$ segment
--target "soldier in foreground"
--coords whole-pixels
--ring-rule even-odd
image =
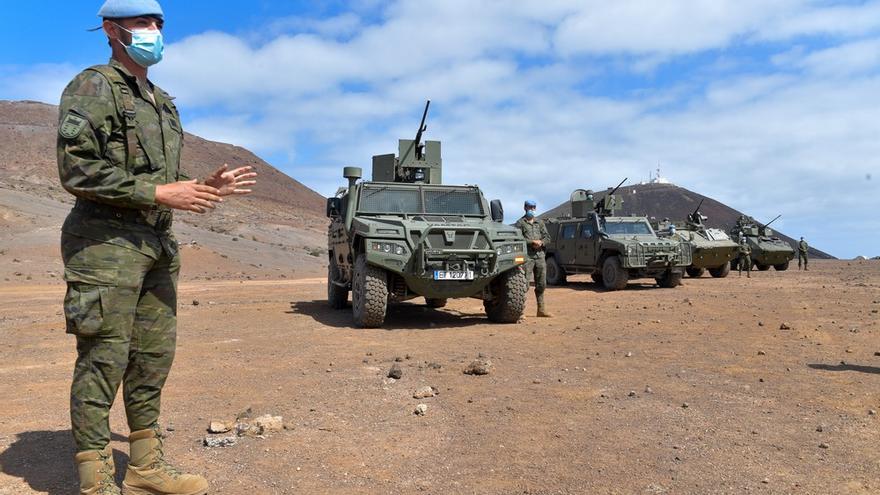
[[[535,292],[538,306],[537,317],[552,317],[553,315],[546,310],[544,295],[546,284],[546,266],[545,255],[546,245],[551,239],[543,220],[536,218],[536,202],[528,199],[524,204],[525,215],[516,222],[515,226],[520,229],[527,242],[528,258],[526,268],[527,279],[531,281],[534,276]]]
[[[750,274],[752,265],[751,256],[751,248],[748,244],[747,238],[743,237],[740,244],[739,251],[739,259],[738,264],[739,276],[741,276],[744,266],[747,273],[747,277],[750,278]]]
[[[164,459],[159,422],[161,392],[174,358],[176,337],[176,290],[180,261],[177,243],[171,230],[173,209],[205,213],[222,201],[222,196],[248,193],[256,174],[247,166],[228,171],[225,164],[203,181],[190,180],[178,169],[183,136],[178,112],[170,96],[147,79],[147,68],[161,60],[163,51],[162,30],[164,15],[156,0],[106,0],[98,14],[112,50],[110,63],[85,69],[70,82],[61,98],[57,154],[60,182],[77,199],[62,228],[61,245],[67,288],[64,304],[67,332],[77,336],[77,357],[71,388],[71,417],[81,494],[118,494],[110,441],[109,411],[121,383],[130,435],[130,458],[123,484],[126,494],[206,494],[209,485],[203,477],[181,473]]]
[[[803,263],[803,268],[805,271],[808,270],[808,252],[809,246],[807,242],[805,241],[802,235],[798,244],[798,269],[800,270]]]

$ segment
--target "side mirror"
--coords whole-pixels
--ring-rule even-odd
[[[337,197],[332,197],[327,199],[326,210],[326,216],[329,218],[337,217],[340,215],[341,205],[341,198]]]
[[[492,220],[499,223],[503,223],[504,217],[504,212],[502,204],[500,200],[497,199],[490,202],[491,216]]]

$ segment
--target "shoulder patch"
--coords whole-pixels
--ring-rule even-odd
[[[59,133],[63,138],[70,139],[77,137],[81,133],[88,123],[86,119],[70,111],[68,111],[62,120],[59,125]]]

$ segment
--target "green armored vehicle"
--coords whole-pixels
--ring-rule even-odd
[[[762,224],[742,214],[730,232],[732,238],[738,240],[744,237],[751,248],[751,258],[753,266],[762,271],[766,271],[772,266],[778,271],[784,271],[788,269],[789,263],[795,256],[795,251],[789,244],[775,235],[769,225],[776,221],[781,215],[776,217],[766,224]],[[736,265],[735,261],[731,264]]]
[[[631,216],[614,216],[614,210],[620,207],[623,202],[613,195],[623,182],[596,203],[590,191],[576,190],[571,194],[572,217],[547,220],[547,226],[551,239],[547,249],[547,282],[552,285],[564,284],[569,274],[590,274],[595,282],[603,284],[606,289],[613,290],[624,289],[630,279],[643,278],[654,278],[661,287],[673,288],[680,284],[685,267],[691,264],[691,248],[688,242],[675,238],[659,238],[645,217]]]
[[[739,246],[721,229],[707,227],[704,222],[708,218],[701,214],[699,209],[702,204],[702,200],[693,213],[687,216],[685,222],[677,222],[673,224],[659,225],[657,229],[659,235],[674,235],[690,243],[692,250],[692,264],[686,268],[686,272],[690,277],[699,278],[708,270],[711,276],[717,278],[724,278],[729,274],[731,267],[731,261],[737,257]],[[670,229],[669,225],[674,225],[675,229]]]
[[[428,109],[427,104],[415,140],[400,140],[398,157],[393,154],[373,156],[372,181],[361,181],[361,168],[345,167],[344,176],[350,183],[327,200],[327,214],[331,221],[328,233],[328,302],[335,309],[345,308],[350,290],[355,324],[364,327],[379,327],[384,323],[388,303],[424,297],[428,306],[436,308],[443,307],[449,298],[482,298],[489,319],[494,322],[513,323],[519,321],[524,309],[528,285],[522,266],[525,262],[526,242],[517,229],[503,223],[503,211],[500,201],[487,202],[479,187],[466,185],[443,185],[441,181],[441,143],[437,141],[420,142]]]

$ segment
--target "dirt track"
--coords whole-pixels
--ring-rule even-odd
[[[879,374],[880,262],[814,262],[814,271],[756,272],[751,279],[685,279],[685,285],[672,291],[635,285],[623,292],[601,292],[585,280],[549,290],[548,301],[558,317],[544,321],[530,316],[518,325],[488,325],[478,300],[459,300],[438,311],[413,302],[392,309],[385,330],[352,329],[350,311],[331,311],[324,302],[324,279],[182,283],[178,356],[164,396],[163,424],[173,424],[167,453],[179,463],[208,476],[216,493],[474,493],[478,494],[683,493],[880,493],[880,454],[878,447]],[[0,286],[0,493],[75,493],[67,393],[74,354],[73,338],[64,334],[59,302],[64,287],[34,283]],[[209,420],[231,418],[249,406],[256,412],[283,415],[290,429],[259,438],[244,438],[234,447],[207,449],[200,444]],[[111,416],[118,465],[124,465],[126,428],[120,402]],[[461,370],[481,352],[494,363],[488,376],[465,376]],[[402,357],[403,377],[396,383],[384,378],[395,357]],[[416,401],[411,393],[422,384],[437,387],[439,396]],[[429,405],[425,417],[412,414],[419,402]]]

